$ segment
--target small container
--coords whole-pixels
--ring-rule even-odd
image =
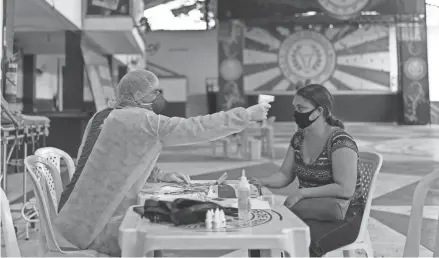
[[[251,207],[250,203],[251,193],[251,188],[245,175],[245,170],[242,170],[242,174],[238,187],[237,191],[238,193],[238,218],[240,223],[243,224],[249,221],[251,213]]]
[[[220,212],[218,208],[217,208],[214,213],[213,226],[216,230],[217,229],[221,228],[221,223]]]
[[[213,215],[210,209],[206,214],[205,225],[207,229],[212,229],[213,227]]]
[[[220,215],[221,227],[224,228],[226,227],[226,218],[225,214],[223,210],[220,210]]]

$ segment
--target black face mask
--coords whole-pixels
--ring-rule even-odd
[[[167,101],[162,94],[158,94],[156,98],[152,103],[152,109],[154,113],[158,114],[162,114],[162,113],[165,109],[167,105]]]
[[[143,107],[145,106],[149,106],[151,107],[153,112],[157,114],[161,114],[163,112],[167,105],[167,101],[162,94],[157,94],[156,98],[152,103],[148,104],[141,104],[139,105]]]
[[[301,113],[297,111],[294,111],[294,115],[295,121],[297,125],[300,129],[304,129],[308,127],[312,124],[317,120],[317,118],[311,121],[310,120],[309,118],[310,116],[317,108],[305,113]]]

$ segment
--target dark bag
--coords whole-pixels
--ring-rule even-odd
[[[236,208],[223,207],[213,202],[206,202],[182,198],[178,198],[171,202],[167,201],[146,200],[144,206],[135,208],[135,212],[148,219],[152,222],[170,222],[177,226],[199,223],[205,221],[207,211],[213,209],[222,209],[226,215],[230,216],[237,217],[238,211]]]
[[[339,220],[344,220],[348,209],[350,204],[350,200],[341,199],[328,197],[322,198],[309,198],[303,199],[295,204],[290,210],[303,220],[311,219],[312,220],[328,221]]]

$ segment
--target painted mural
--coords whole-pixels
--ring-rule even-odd
[[[419,23],[412,23],[408,24],[400,24],[398,27],[398,40],[400,48],[401,74],[401,78],[404,114],[404,124],[411,124],[424,125],[430,123],[431,120],[429,94],[428,68],[427,57],[427,52],[426,29],[425,24]]]
[[[343,0],[317,0],[318,3],[325,12],[329,15],[337,19],[342,20],[347,20],[359,15],[361,11],[365,10],[370,4],[372,0],[347,0],[349,1]]]
[[[321,25],[297,26],[279,23],[275,24],[247,26],[243,58],[244,70],[244,89],[246,93],[271,92],[275,94],[295,92],[299,88],[310,83],[321,83],[332,92],[389,92],[397,90],[396,77],[391,70],[397,70],[396,66],[392,67],[392,57],[390,45],[389,27],[384,25],[372,24],[360,26],[348,25],[334,27],[330,25]]]
[[[363,11],[368,12],[376,12],[382,15],[389,15],[393,16],[397,14],[425,14],[425,0],[242,0],[238,1],[234,0],[220,0],[218,7],[218,20],[223,21],[230,19],[241,19],[247,21],[257,19],[275,19],[283,17],[289,19],[296,14],[311,12],[321,13],[324,12],[326,16],[321,16],[317,19],[323,18],[329,22],[334,22],[334,20],[349,20],[356,19]],[[433,2],[438,0],[429,0]]]

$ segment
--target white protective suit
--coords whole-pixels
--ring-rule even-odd
[[[101,253],[117,256],[121,255],[118,243],[118,228],[128,208],[136,203],[138,194],[148,178],[155,165],[163,146],[170,146],[187,145],[216,140],[234,133],[240,132],[248,126],[249,120],[248,112],[243,108],[236,108],[231,110],[210,115],[188,118],[167,117],[142,108],[133,107],[113,110],[104,122],[101,133],[95,144],[93,149],[71,195],[54,222],[56,233],[73,245],[81,249],[93,249]]]

